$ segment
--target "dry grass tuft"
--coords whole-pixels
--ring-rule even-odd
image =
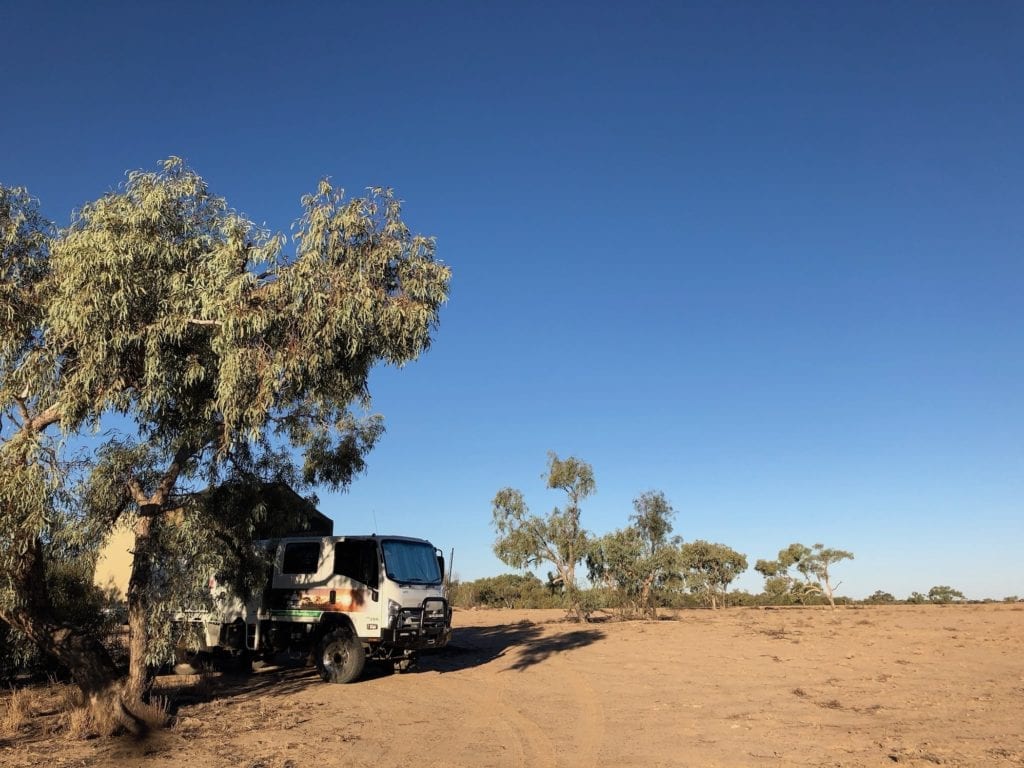
[[[23,688],[21,689],[12,689],[0,726],[5,733],[12,735],[16,734],[29,723],[34,711],[34,698],[32,693],[29,689]]]
[[[93,737],[95,734],[92,724],[92,718],[90,708],[82,706],[70,709],[66,713],[66,728],[65,733],[68,738],[74,740],[82,740]]]
[[[153,696],[150,702],[137,707],[134,714],[142,720],[149,729],[159,729],[168,725],[171,721],[170,710],[170,701],[169,697],[163,696]]]
[[[91,702],[88,708],[90,722],[93,734],[98,737],[104,738],[122,732],[123,726],[119,713],[120,706],[119,702],[99,699]]]
[[[64,712],[65,734],[69,739],[78,740],[112,736],[122,729],[108,699],[96,699],[85,703],[77,691],[72,690],[65,694],[65,708]]]
[[[156,696],[150,703],[138,704],[133,706],[130,714],[125,714],[117,697],[105,697],[91,701],[86,705],[76,703],[65,710],[64,720],[67,738],[74,739],[106,738],[127,730],[140,733],[165,727],[170,721],[169,711],[170,701],[167,697]]]

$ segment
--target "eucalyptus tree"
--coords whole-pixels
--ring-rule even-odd
[[[633,503],[635,512],[630,517],[631,525],[608,534],[594,541],[587,559],[591,579],[596,582],[602,582],[616,589],[628,605],[637,612],[646,616],[655,616],[654,590],[678,575],[681,565],[679,547],[682,541],[677,537],[670,538],[675,511],[662,492],[649,491],[636,498]]]
[[[866,598],[864,600],[865,603],[874,604],[895,604],[897,601],[894,595],[884,590],[877,590]]]
[[[567,499],[564,509],[556,507],[545,517],[531,514],[520,491],[509,487],[499,490],[492,502],[493,524],[497,534],[493,550],[501,561],[514,568],[526,569],[548,561],[555,569],[554,580],[560,583],[568,599],[570,614],[582,622],[586,618],[576,577],[576,566],[586,557],[591,541],[589,534],[581,525],[581,501],[594,493],[595,485],[592,466],[574,457],[561,459],[553,452],[549,452],[546,488],[564,491]]]
[[[56,446],[60,436],[98,427],[106,414],[119,414],[128,426],[98,454],[98,464],[84,486],[81,504],[89,521],[104,530],[124,520],[135,530],[134,561],[128,592],[131,655],[127,699],[144,695],[153,628],[176,565],[200,580],[197,541],[219,540],[239,553],[237,538],[255,522],[238,504],[214,502],[201,490],[245,487],[261,480],[284,480],[307,485],[345,486],[363,467],[363,457],[383,431],[379,418],[359,415],[369,406],[368,376],[373,365],[411,362],[429,346],[449,285],[450,269],[436,259],[433,239],[411,234],[391,190],[375,189],[351,199],[325,181],[304,198],[291,249],[285,236],[269,233],[237,213],[176,157],[154,172],[132,172],[122,187],[80,207],[69,227],[58,231],[33,220],[34,209],[10,191],[0,279],[0,404],[5,420],[14,422],[0,447],[0,519],[7,544],[0,566],[11,594],[30,592],[62,488]],[[4,601],[0,615],[32,637],[72,670],[83,689],[92,695],[112,682],[107,668],[82,676],[80,656],[68,655],[45,616],[46,595]]]
[[[966,600],[965,595],[961,591],[946,585],[939,585],[931,587],[927,595],[927,600],[934,603],[945,604],[953,602],[962,602]]]
[[[692,592],[699,595],[714,609],[718,607],[719,600],[725,606],[728,587],[748,566],[746,556],[723,544],[702,540],[682,544],[680,551],[680,556],[685,579]]]
[[[753,568],[764,577],[764,593],[770,604],[792,603],[793,595],[793,588],[796,582],[788,572],[788,566],[784,566],[779,560],[758,559]]]
[[[48,656],[61,659],[71,671],[77,684],[89,695],[99,692],[116,676],[115,664],[95,634],[71,624],[49,592],[47,557],[67,554],[69,502],[66,486],[67,462],[61,460],[59,390],[58,351],[45,342],[43,327],[47,311],[47,287],[51,276],[51,245],[58,230],[41,215],[37,202],[23,189],[0,186],[0,617]]]
[[[855,558],[852,552],[826,547],[818,542],[810,547],[795,542],[779,552],[778,558],[773,561],[759,561],[754,568],[766,576],[766,587],[769,580],[785,578],[790,579],[791,591],[824,595],[831,608],[835,608],[834,593],[841,583],[832,584],[832,566],[842,561]],[[787,575],[792,567],[804,578],[802,584]]]

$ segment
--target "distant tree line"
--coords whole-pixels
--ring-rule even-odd
[[[582,503],[597,490],[592,465],[576,457],[561,458],[552,451],[549,455],[545,487],[565,493],[565,503],[544,516],[531,513],[520,490],[508,487],[499,490],[492,501],[492,522],[497,535],[493,550],[501,561],[518,570],[549,568],[545,582],[533,574],[507,574],[452,584],[450,595],[456,607],[565,608],[571,617],[584,621],[594,610],[611,610],[627,616],[654,616],[658,608],[789,605],[894,604],[942,604],[966,602],[963,592],[946,585],[933,586],[927,593],[912,592],[904,601],[881,589],[861,601],[838,595],[834,567],[855,557],[852,552],[823,545],[794,543],[780,550],[775,559],[758,559],[753,568],[765,579],[762,593],[728,590],[737,577],[748,569],[747,556],[724,544],[701,540],[687,541],[672,532],[677,513],[661,491],[650,490],[636,497],[627,525],[602,536],[591,534],[582,524]],[[577,574],[584,565],[589,583],[582,583]],[[1017,596],[1009,596],[1003,602],[1018,602]]]
[[[676,512],[661,491],[642,492],[635,500],[626,526],[597,537],[582,527],[580,504],[597,490],[591,465],[573,456],[565,459],[549,452],[546,487],[564,492],[567,502],[545,516],[530,513],[520,490],[509,487],[499,490],[492,502],[492,520],[497,535],[493,551],[503,563],[520,570],[550,566],[547,584],[509,577],[495,577],[457,586],[456,604],[532,607],[559,601],[575,619],[583,620],[594,610],[611,608],[628,615],[654,616],[658,607],[700,603],[714,609],[729,603],[729,587],[748,567],[747,556],[724,544],[702,540],[686,541],[672,533]],[[836,603],[832,566],[853,557],[852,553],[815,544],[810,547],[796,543],[779,552],[777,560],[761,560],[754,566],[766,579],[765,598],[778,603]],[[576,573],[585,564],[590,587],[582,588]]]
[[[557,583],[542,580],[532,573],[522,574],[504,574],[467,581],[455,578],[449,587],[449,597],[457,608],[558,609],[566,608],[565,595]],[[990,599],[969,602],[959,590],[937,585],[926,593],[914,592],[901,600],[888,591],[879,590],[864,599],[834,596],[835,605],[942,605],[954,603],[1016,603],[1022,601],[1016,594],[998,600]],[[728,593],[728,605],[736,607],[829,605],[827,599],[820,595],[797,590],[784,593],[764,591],[757,593],[734,589]],[[581,603],[592,611],[609,611],[627,615],[636,615],[635,607],[625,600],[618,590],[597,585],[579,590]],[[656,607],[670,609],[685,609],[711,607],[710,601],[702,591],[689,589],[681,582],[677,588],[662,588],[654,591]]]

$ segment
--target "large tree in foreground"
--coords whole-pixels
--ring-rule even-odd
[[[492,502],[493,523],[497,533],[494,550],[499,559],[511,567],[525,569],[547,562],[556,569],[552,579],[560,584],[568,599],[570,615],[581,621],[586,619],[576,578],[576,566],[586,557],[590,544],[590,535],[581,527],[581,501],[594,492],[595,484],[591,465],[574,457],[561,459],[552,451],[548,456],[547,488],[565,491],[567,502],[564,509],[556,507],[546,518],[531,514],[520,491],[512,488],[504,488],[497,493]]]
[[[449,269],[435,260],[433,241],[410,233],[392,193],[380,189],[350,200],[326,182],[305,198],[291,253],[284,237],[264,232],[210,192],[202,178],[173,158],[159,172],[130,174],[124,187],[80,208],[71,226],[58,232],[39,221],[24,196],[9,204],[0,277],[0,400],[5,426],[0,453],[0,524],[4,542],[0,569],[6,586],[0,616],[27,634],[74,672],[83,690],[94,695],[111,683],[111,671],[93,656],[94,674],[80,675],[83,654],[68,655],[61,629],[47,619],[47,595],[33,593],[63,488],[57,438],[97,425],[106,414],[119,413],[128,427],[100,452],[99,462],[85,485],[79,513],[104,530],[125,519],[135,531],[134,562],[128,593],[131,655],[128,700],[144,695],[147,662],[154,661],[150,638],[173,567],[200,555],[181,530],[188,525],[238,553],[238,538],[255,523],[238,504],[210,503],[211,492],[273,480],[344,487],[362,467],[362,457],[380,434],[380,423],[350,410],[368,404],[367,377],[376,363],[403,365],[427,348],[449,285]]]

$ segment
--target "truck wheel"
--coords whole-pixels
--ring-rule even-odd
[[[357,679],[362,672],[365,662],[365,653],[361,641],[348,629],[337,629],[323,636],[317,655],[317,667],[323,681],[335,683],[349,683]]]

